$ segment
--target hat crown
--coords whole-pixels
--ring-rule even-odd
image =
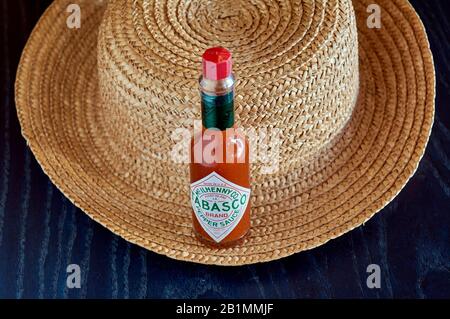
[[[202,53],[210,46],[224,46],[233,53],[233,69],[236,79],[236,119],[239,126],[259,130],[280,129],[279,154],[268,154],[279,157],[279,174],[288,174],[293,166],[298,167],[329,145],[350,119],[355,103],[358,90],[358,44],[355,18],[351,0],[272,1],[258,2],[230,0],[189,1],[185,2],[111,0],[108,5],[99,31],[98,52],[99,84],[105,110],[116,142],[127,146],[128,150],[121,156],[132,156],[144,173],[162,167],[160,182],[169,183],[165,178],[167,170],[188,176],[187,170],[180,171],[170,156],[175,144],[172,133],[179,127],[192,128],[195,120],[200,120],[200,100],[198,90],[198,78],[202,71]],[[256,160],[252,166],[254,183],[259,186],[265,179],[261,171],[262,163]]]

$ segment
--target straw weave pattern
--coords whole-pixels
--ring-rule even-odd
[[[369,29],[366,24],[368,0],[250,1],[153,1],[145,0],[79,1],[83,16],[81,30],[70,30],[65,26],[65,7],[76,0],[54,2],[41,19],[24,50],[18,73],[16,87],[16,100],[23,133],[40,164],[56,185],[77,205],[93,218],[127,240],[172,258],[210,264],[237,265],[273,260],[320,245],[360,225],[387,204],[401,189],[416,169],[428,139],[434,115],[434,68],[424,29],[417,15],[406,0],[377,0],[382,9],[382,29]],[[181,127],[192,128],[193,121],[200,118],[200,105],[197,82],[200,71],[200,57],[205,48],[221,44],[232,51],[236,78],[236,116],[239,125],[245,128],[277,128],[282,129],[279,172],[263,175],[261,162],[252,164],[252,231],[239,246],[223,249],[209,248],[197,241],[192,231],[187,164],[177,164],[170,160],[170,151],[175,144],[171,136],[174,129]]]

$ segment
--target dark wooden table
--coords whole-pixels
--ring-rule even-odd
[[[436,64],[437,86],[436,117],[430,142],[416,174],[394,201],[363,226],[316,249],[273,262],[235,268],[206,266],[172,260],[128,243],[93,221],[73,205],[52,185],[35,160],[21,135],[14,104],[14,79],[21,51],[35,23],[50,1],[36,0],[0,0],[0,270],[0,297],[21,298],[112,298],[201,298],[208,297],[231,298],[235,297],[260,298],[268,297],[297,298],[423,298],[450,297],[450,91],[448,77],[450,71],[450,2],[446,0],[416,0],[412,2],[422,18],[427,29]],[[81,266],[81,289],[67,289],[66,284],[66,266],[73,263]],[[369,289],[366,284],[368,264],[379,264],[381,271],[381,289]]]

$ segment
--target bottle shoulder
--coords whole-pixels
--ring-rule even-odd
[[[206,163],[208,166],[220,164],[247,163],[249,162],[249,155],[250,149],[248,139],[243,132],[234,128],[221,131],[219,130],[206,129],[196,133],[191,139],[191,158],[197,163]]]

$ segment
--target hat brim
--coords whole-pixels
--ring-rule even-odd
[[[382,8],[382,29],[369,29],[366,24],[368,0],[353,0],[357,18],[360,62],[360,90],[353,117],[333,147],[324,151],[329,161],[320,163],[321,156],[310,166],[321,167],[310,179],[310,184],[282,199],[284,206],[272,199],[265,205],[256,205],[252,213],[252,230],[242,243],[233,248],[217,249],[206,246],[197,241],[191,227],[191,209],[186,195],[178,203],[158,195],[158,185],[148,185],[148,189],[137,189],[131,176],[115,170],[107,155],[115,147],[108,134],[108,128],[102,118],[96,70],[96,49],[97,33],[105,6],[94,1],[83,3],[83,27],[75,30],[67,28],[65,11],[70,1],[56,1],[49,7],[36,26],[24,50],[19,66],[16,83],[16,104],[23,135],[42,168],[56,186],[77,206],[98,222],[128,241],[172,258],[207,264],[238,265],[269,261],[318,246],[364,223],[396,196],[415,171],[426,147],[434,118],[435,77],[432,57],[424,28],[417,14],[407,1],[397,0],[376,1]]]

